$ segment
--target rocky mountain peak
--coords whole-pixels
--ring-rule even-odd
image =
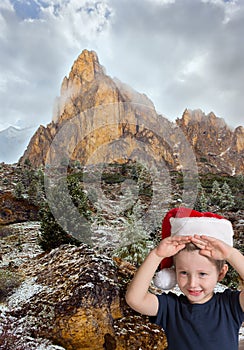
[[[69,75],[64,77],[61,87],[60,97],[56,99],[53,112],[53,121],[57,122],[62,115],[66,112],[62,119],[69,119],[69,114],[74,114],[72,113],[78,112],[72,108],[72,105],[76,104],[76,100],[81,96],[87,95],[87,94],[91,89],[96,90],[94,87],[98,85],[98,81],[101,81],[106,79],[104,68],[100,65],[97,54],[93,51],[83,50],[82,52],[74,62],[71,69]],[[83,104],[85,109],[91,106],[87,106],[87,103]],[[101,79],[98,77],[101,76]]]
[[[232,131],[230,127],[225,123],[224,119],[218,117],[212,112],[206,115],[205,113],[200,110],[193,110],[186,109],[183,114],[181,119],[176,120],[177,125],[182,129],[187,138],[189,143],[192,145],[199,167],[199,172],[208,172],[221,173],[221,172],[234,175],[242,172],[244,167],[243,159],[244,143],[244,138],[243,127],[239,127]]]
[[[204,114],[202,110],[200,109],[193,110],[186,108],[183,113],[181,120],[182,125],[187,126],[193,122],[198,122],[202,120],[205,115]]]
[[[226,128],[228,128],[227,124],[225,123],[224,119],[217,117],[212,111],[208,114],[207,115],[200,109],[193,110],[189,109],[185,109],[185,112],[184,110],[181,120],[177,119],[177,122],[182,125],[180,126],[187,127],[191,125],[198,124],[205,125],[209,127]]]
[[[97,54],[93,51],[84,50],[74,62],[68,76],[63,79],[60,95],[57,99],[55,104],[53,120],[47,127],[40,127],[32,138],[20,162],[28,158],[35,167],[46,163],[50,165],[56,158],[59,165],[62,157],[72,161],[78,161],[83,165],[103,163],[124,163],[134,158],[141,152],[160,162],[164,160],[170,169],[180,169],[179,159],[181,153],[197,160],[200,172],[208,172],[234,174],[240,174],[244,168],[243,154],[244,146],[244,136],[242,127],[232,131],[222,118],[217,117],[212,111],[207,115],[200,109],[192,110],[187,108],[181,117],[172,123],[162,116],[157,114],[152,101],[144,94],[138,92],[118,79],[109,77],[100,63]],[[51,145],[58,135],[62,135],[51,159],[47,159]],[[67,128],[64,135],[59,133],[66,124]],[[193,162],[187,162],[184,166],[191,167]],[[180,135],[182,129],[185,136],[185,141]],[[144,149],[139,151],[140,146]]]
[[[68,80],[72,80],[76,77],[77,77],[84,83],[90,82],[94,79],[97,74],[104,74],[104,68],[100,65],[97,54],[93,51],[83,50],[82,52],[75,61],[71,69]]]
[[[105,74],[105,69],[99,62],[97,54],[93,51],[84,50],[75,61],[68,76],[63,79],[60,95],[56,100],[53,113],[53,122],[58,123],[70,119],[81,112],[89,110],[101,105],[113,104],[117,104],[121,102],[125,102],[132,101],[139,104],[148,106],[149,108],[154,109],[154,105],[148,98],[146,95],[138,93],[129,86],[121,82],[115,78],[113,79]]]

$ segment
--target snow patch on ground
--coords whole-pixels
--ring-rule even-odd
[[[17,289],[7,300],[7,304],[9,308],[14,308],[20,306],[24,303],[28,302],[31,298],[31,297],[45,289],[49,288],[48,287],[41,285],[35,283],[35,278],[32,278],[25,280]]]
[[[9,225],[8,227],[11,234],[4,236],[4,232],[0,242],[0,247],[2,255],[2,261],[0,261],[0,267],[4,268],[9,266],[10,264],[14,264],[15,266],[19,266],[24,263],[29,261],[29,259],[33,258],[37,255],[43,252],[38,243],[40,236],[39,227],[40,229],[40,222],[25,222]]]
[[[232,147],[228,147],[226,150],[219,154],[219,157],[221,157],[225,155],[230,149]]]

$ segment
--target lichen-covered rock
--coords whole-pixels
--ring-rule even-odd
[[[56,344],[68,350],[76,350],[85,349],[89,350],[112,349],[122,350],[127,349],[165,349],[166,343],[164,333],[156,326],[150,324],[147,318],[133,312],[125,303],[124,296],[126,285],[134,270],[132,266],[122,262],[118,259],[114,260],[102,255],[98,255],[85,245],[78,247],[64,245],[43,256],[39,256],[21,266],[21,270],[25,273],[25,280],[22,284],[8,300],[8,308],[5,312],[4,319],[0,333],[0,348],[10,350],[21,349],[22,336],[29,337],[34,342],[43,338],[51,344]]]

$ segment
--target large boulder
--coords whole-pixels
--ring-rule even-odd
[[[115,349],[119,350],[128,349],[166,349],[166,339],[164,333],[156,326],[150,324],[147,317],[135,313],[125,303],[124,296],[127,283],[132,276],[135,270],[132,265],[123,262],[118,259],[116,261],[102,255],[98,255],[84,244],[79,247],[65,245],[52,251],[48,254],[41,254],[24,264],[19,268],[25,276],[25,280],[17,290],[7,299],[7,308],[2,316],[2,326],[0,332],[0,348],[11,350],[18,349],[38,349],[37,343],[42,339],[46,344],[46,348],[54,349],[57,344],[67,350],[85,350]],[[26,341],[23,345],[23,336]]]

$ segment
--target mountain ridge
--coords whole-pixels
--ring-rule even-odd
[[[84,50],[75,61],[68,76],[63,79],[60,94],[55,103],[53,119],[46,127],[42,126],[36,131],[23,155],[20,159],[20,163],[28,158],[35,167],[52,162],[55,157],[60,160],[61,155],[71,160],[76,160],[85,165],[89,163],[116,162],[122,163],[137,157],[140,152],[147,153],[158,161],[163,160],[170,169],[180,170],[181,166],[179,162],[179,154],[188,152],[191,157],[189,147],[192,148],[200,172],[226,173],[231,175],[242,174],[244,170],[244,128],[240,126],[231,131],[223,119],[216,117],[212,111],[207,116],[200,110],[185,110],[181,118],[177,118],[176,122],[171,122],[166,118],[156,112],[153,102],[144,94],[139,93],[132,88],[117,79],[113,79],[106,75],[104,67],[100,65],[97,54],[93,51]],[[62,139],[50,156],[50,147],[60,134],[65,124],[70,125]],[[103,155],[99,154],[101,147]]]

